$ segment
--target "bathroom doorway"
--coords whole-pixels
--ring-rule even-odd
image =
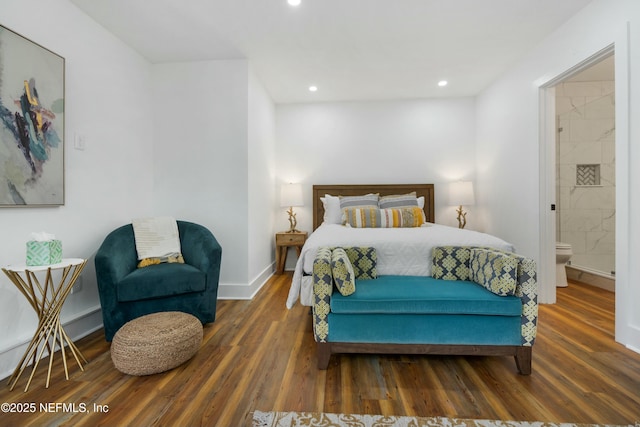
[[[631,235],[631,170],[632,151],[630,142],[631,138],[631,78],[629,39],[629,25],[621,27],[610,44],[584,58],[581,62],[567,62],[575,64],[560,67],[552,73],[541,76],[537,85],[539,89],[540,159],[540,199],[539,212],[540,246],[538,272],[540,286],[539,300],[543,303],[556,303],[555,275],[556,271],[556,182],[556,153],[555,144],[557,133],[555,86],[609,57],[615,58],[615,222],[615,340],[636,351],[640,348],[640,331],[637,327],[637,287],[632,286],[632,274],[637,268],[637,263],[630,258],[633,237]]]
[[[616,216],[615,159],[615,92],[614,53],[611,53],[559,82],[555,85],[556,135],[555,157],[556,241],[571,245],[572,256],[566,269],[567,278],[615,291],[615,220]]]

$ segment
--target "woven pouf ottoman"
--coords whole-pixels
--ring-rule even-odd
[[[111,348],[111,358],[116,368],[126,374],[138,376],[155,374],[175,368],[193,357],[201,345],[203,337],[203,328],[201,322],[195,317],[189,314],[180,312],[160,312],[143,316],[128,322],[117,331],[112,341]]]

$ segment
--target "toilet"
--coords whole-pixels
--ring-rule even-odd
[[[568,287],[565,265],[571,258],[573,254],[571,245],[566,243],[560,242],[556,242],[556,287]]]

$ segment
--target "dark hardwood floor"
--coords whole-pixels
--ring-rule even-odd
[[[102,330],[77,342],[89,363],[82,373],[75,364],[70,364],[71,378],[65,381],[59,356],[49,389],[44,388],[46,369],[39,368],[28,392],[23,392],[26,379],[22,378],[13,392],[0,386],[0,403],[36,404],[33,413],[0,413],[0,426],[241,426],[249,424],[252,410],[304,411],[458,417],[465,418],[615,424],[633,424],[640,421],[640,356],[614,341],[614,294],[600,289],[574,283],[558,291],[558,304],[541,306],[538,336],[533,353],[533,373],[529,376],[518,375],[513,357],[377,356],[355,355],[333,356],[328,371],[317,370],[309,308],[298,305],[289,311],[284,306],[291,278],[290,274],[273,277],[253,301],[219,301],[216,323],[205,326],[203,346],[192,360],[169,372],[146,377],[133,377],[122,374],[113,367]]]

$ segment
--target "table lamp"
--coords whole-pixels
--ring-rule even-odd
[[[289,207],[287,212],[289,216],[290,229],[287,231],[291,233],[300,231],[296,229],[297,222],[296,215],[293,210],[293,206],[303,206],[303,197],[301,184],[293,184],[291,183],[282,185],[281,190],[281,207]]]
[[[463,229],[466,224],[466,216],[467,212],[463,212],[462,205],[471,205],[475,204],[474,197],[473,185],[471,181],[458,181],[456,182],[450,183],[449,190],[449,205],[458,205],[457,213],[457,217],[459,225],[459,228]]]

